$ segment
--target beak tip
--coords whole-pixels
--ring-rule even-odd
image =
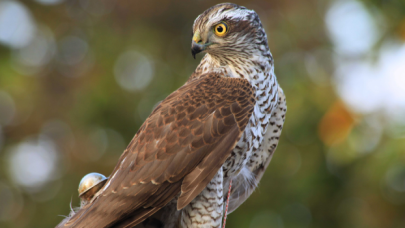
[[[194,58],[195,59],[197,58],[195,57],[198,53],[202,52],[205,48],[204,45],[200,44],[198,44],[193,41],[192,44],[191,51],[192,55]]]

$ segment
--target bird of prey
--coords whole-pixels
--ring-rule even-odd
[[[197,17],[193,25],[193,35],[191,49],[194,56],[202,51],[206,53],[198,66],[187,82],[160,103],[145,121],[121,156],[116,166],[105,184],[89,202],[59,226],[64,227],[135,227],[151,216],[157,216],[165,227],[221,227],[224,203],[227,199],[226,192],[232,179],[233,182],[229,199],[229,212],[233,211],[243,203],[255,189],[270,161],[278,143],[286,114],[286,101],[283,91],[278,84],[274,71],[274,62],[268,46],[266,33],[256,12],[235,4],[226,3],[213,6]]]

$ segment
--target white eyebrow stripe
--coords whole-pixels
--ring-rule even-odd
[[[242,19],[246,17],[248,15],[254,12],[252,11],[254,10],[240,9],[236,9],[228,11],[220,12],[220,10],[219,10],[214,14],[211,17],[209,21],[219,21],[226,17],[226,18],[235,19]]]

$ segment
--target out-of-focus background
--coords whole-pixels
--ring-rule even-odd
[[[109,175],[123,150],[151,111],[154,105],[182,85],[197,65],[201,55],[194,61],[190,52],[192,22],[198,15],[219,1],[57,0],[0,0],[0,227],[53,227],[69,213],[70,205],[79,206],[77,190],[80,179],[89,172],[98,172]],[[401,228],[405,227],[405,0],[308,0],[304,1],[284,0],[246,0],[234,2],[255,10],[259,15],[267,32],[270,47],[275,60],[275,73],[287,97],[288,109],[285,125],[278,149],[257,190],[237,211],[229,215],[227,226],[234,228],[335,228]]]

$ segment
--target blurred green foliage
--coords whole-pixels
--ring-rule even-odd
[[[34,35],[42,37],[33,47],[46,46],[45,51],[35,48],[30,52],[20,47],[0,44],[0,227],[53,227],[69,212],[69,205],[78,206],[77,188],[80,180],[88,172],[98,172],[109,175],[122,152],[156,103],[181,86],[199,63],[199,55],[195,61],[190,52],[192,22],[197,16],[218,1],[138,1],[76,0],[54,1],[58,4],[43,4],[51,1],[20,1],[36,28]],[[291,228],[312,227],[405,228],[405,143],[403,126],[393,124],[376,113],[361,115],[347,108],[336,93],[333,76],[335,71],[334,50],[325,25],[325,15],[333,1],[318,0],[294,1],[241,0],[234,2],[255,10],[259,15],[268,35],[269,45],[275,60],[275,73],[287,97],[288,110],[284,129],[277,151],[256,192],[237,210],[228,216],[227,227],[254,227]],[[41,141],[51,142],[55,158],[44,183],[16,181],[15,166],[31,160],[13,162],[13,153],[20,153],[18,146],[25,142]],[[364,4],[371,13],[385,19],[382,39],[405,39],[405,3],[401,0],[363,0]],[[140,72],[149,75],[149,79],[140,78],[134,81],[124,76],[141,60]],[[370,118],[383,126],[379,137],[373,137],[374,129],[367,124]],[[315,71],[307,63],[314,58],[318,67]],[[32,173],[41,166],[32,166]]]

